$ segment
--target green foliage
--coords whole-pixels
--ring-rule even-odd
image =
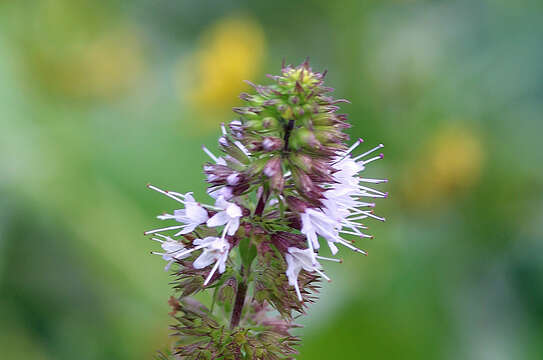
[[[314,302],[319,289],[319,284],[320,277],[304,271],[301,272],[298,279],[300,288],[303,298],[303,302],[299,301],[293,288],[288,284],[288,280],[285,274],[286,268],[286,263],[280,254],[274,250],[270,250],[263,256],[258,258],[255,268],[254,274],[255,290],[255,300],[268,303],[286,319],[290,321],[293,319],[294,313],[304,313],[308,303]]]
[[[290,359],[296,352],[293,347],[299,342],[298,338],[273,331],[269,327],[260,325],[248,319],[246,325],[230,329],[221,324],[221,320],[212,315],[206,307],[194,300],[185,298],[178,300],[172,298],[170,302],[172,309],[172,315],[177,322],[172,327],[176,341],[172,353],[159,354],[159,359],[185,359],[189,360],[216,359],[232,360],[241,359],[269,360]]]

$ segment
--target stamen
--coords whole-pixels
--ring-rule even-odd
[[[203,286],[206,286],[209,282],[216,271],[220,263],[220,258],[219,261],[218,259],[210,272],[207,277],[204,283],[203,282]]]
[[[225,125],[224,123],[221,123],[221,130],[223,135],[226,136],[227,134],[226,130]]]
[[[166,191],[170,194],[184,198],[188,195],[192,195],[194,193],[192,192],[188,192],[185,194],[178,193],[173,191]]]
[[[356,161],[366,156],[379,149],[384,147],[384,145],[383,144],[379,144],[379,145],[372,149],[360,155],[359,155],[352,159],[355,161]]]
[[[365,217],[370,217],[384,222],[386,219],[383,217],[379,217],[374,214],[373,210],[369,211],[360,211],[360,209],[358,213],[361,214],[365,215]],[[352,220],[358,220],[356,219],[349,219]],[[359,219],[361,219],[360,217]]]
[[[227,232],[227,230],[230,224],[230,221],[228,221],[225,226],[222,233],[221,238],[222,239],[224,239]]]
[[[338,242],[343,245],[356,252],[360,253],[364,255],[367,255],[367,252],[356,247],[349,243],[343,239],[339,238],[339,240]]]
[[[306,237],[308,243],[308,247],[310,248],[312,252],[314,252],[314,248],[312,240],[308,237]]]
[[[241,142],[237,141],[235,141],[234,144],[248,157],[252,156],[251,155],[251,154],[247,149]]]
[[[174,234],[174,237],[178,237],[178,236],[182,235],[185,230],[186,229],[182,229],[182,230]],[[188,226],[187,224],[186,226]]]
[[[386,198],[388,195],[388,193],[384,193],[383,195],[377,194],[373,194],[365,192],[366,193],[361,193],[356,196],[362,197],[379,198]]]
[[[381,154],[368,160],[363,161],[362,164],[365,165],[372,162],[376,160],[382,159],[385,156],[382,153]]]
[[[179,229],[186,226],[187,225],[181,225],[177,226],[173,226],[159,229],[156,229],[144,232],[144,235],[147,235],[159,232],[171,230]]]
[[[159,236],[167,240],[172,241],[174,240],[168,236],[163,235],[163,234],[158,233],[154,235]]]
[[[357,187],[359,190],[363,190],[367,192],[372,192],[381,195],[385,195],[385,193],[378,190],[361,185],[357,185]]]
[[[172,215],[174,214],[166,214],[168,213],[157,216],[158,219],[163,220],[171,219],[180,220],[178,221],[183,220],[182,223],[183,222],[187,222],[185,221],[184,220],[189,220],[188,219],[187,217]]]
[[[316,258],[322,260],[330,261],[340,263],[344,262],[343,261],[342,259],[338,259],[326,257],[321,256],[317,255],[316,254]]]
[[[195,251],[203,248],[207,246],[205,245],[200,245],[191,249],[183,251],[179,254],[178,254],[175,256],[181,257],[189,254]]]
[[[344,226],[350,227],[354,227],[363,229],[367,229],[367,227],[362,224],[355,222],[355,220],[359,220],[368,217],[366,216],[361,216],[363,217],[354,218],[344,219],[341,224]]]
[[[158,192],[175,200],[183,204],[185,204],[185,201],[178,198],[172,193],[168,191],[165,191],[153,185],[149,184],[148,183],[147,187]]]
[[[296,285],[294,285],[298,299],[301,303],[303,300],[302,295],[301,295],[299,287],[297,280],[295,284]]]
[[[341,233],[351,235],[360,236],[363,234],[360,232],[353,232],[344,230],[340,230],[342,231],[338,231]]]
[[[331,280],[325,273],[320,270],[315,268],[314,270],[329,282],[331,282]]]
[[[388,181],[388,179],[373,179],[363,178],[359,178],[359,181],[363,182],[379,184],[380,183],[387,183]]]
[[[345,157],[358,147],[363,141],[363,139],[359,138],[354,144],[342,154],[343,156],[344,157]]]
[[[165,255],[170,255],[175,254],[179,252],[184,250],[184,248],[181,249],[169,252],[159,253],[161,252],[153,252],[152,250],[151,254],[164,256]],[[180,254],[176,255],[179,256],[179,255]]]
[[[202,148],[205,153],[214,161],[217,163],[219,163],[219,159],[204,145],[202,145]]]
[[[199,203],[197,203],[201,206],[205,208],[211,209],[212,210],[221,211],[225,210],[225,209],[217,207],[210,205]]]

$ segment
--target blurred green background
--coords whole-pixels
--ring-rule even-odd
[[[345,264],[326,267],[334,282],[324,287],[321,301],[311,308],[305,323],[300,359],[539,359],[543,356],[543,91],[543,3],[539,1],[473,0],[451,1],[310,1],[52,0],[30,1],[0,1],[0,354],[1,359],[148,359],[168,344],[168,274],[163,271],[164,261],[148,252],[157,247],[141,234],[158,223],[153,217],[175,205],[144,187],[147,182],[182,192],[193,190],[206,200],[201,165],[206,159],[201,143],[215,150],[219,124],[234,118],[230,108],[240,103],[236,94],[247,89],[243,79],[266,83],[265,73],[278,73],[282,59],[297,65],[308,55],[315,70],[329,69],[328,84],[336,88],[335,95],[353,101],[342,109],[350,114],[352,138],[363,137],[368,147],[384,142],[386,158],[368,169],[368,176],[389,178],[390,198],[378,204],[378,214],[388,217],[387,223],[368,223],[375,238],[360,245],[371,253],[364,258],[344,252]]]

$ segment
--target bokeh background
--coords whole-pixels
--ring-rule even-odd
[[[182,192],[193,190],[205,200],[201,165],[206,159],[201,143],[215,150],[219,123],[235,118],[230,108],[240,103],[236,94],[247,89],[243,79],[266,83],[265,73],[278,73],[282,59],[297,65],[308,55],[315,70],[329,69],[327,78],[337,97],[349,98],[353,104],[342,107],[353,123],[352,138],[363,137],[368,146],[385,143],[385,159],[368,168],[370,175],[388,177],[389,200],[379,202],[378,211],[388,222],[369,224],[375,238],[362,244],[371,256],[362,258],[344,251],[345,264],[326,267],[334,282],[324,287],[321,302],[312,307],[304,323],[301,359],[542,359],[543,349],[543,2],[533,0],[382,1],[277,0],[273,1],[89,0],[44,0],[36,1],[0,1],[0,355],[4,359],[148,359],[168,345],[168,277],[162,259],[148,254],[156,246],[141,234],[156,224],[154,216],[175,205],[144,187],[149,182]]]

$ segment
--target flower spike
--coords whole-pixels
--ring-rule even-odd
[[[228,123],[221,123],[218,141],[219,155],[202,146],[209,159],[203,166],[208,194],[214,201],[213,205],[197,201],[192,193],[168,191],[150,184],[148,188],[175,201],[175,207],[156,217],[170,224],[144,232],[161,245],[161,250],[152,253],[161,256],[175,277],[174,288],[180,292],[180,298],[170,298],[178,340],[171,351],[177,358],[239,358],[240,354],[253,354],[255,358],[269,360],[294,358],[296,338],[290,335],[289,329],[299,326],[292,322],[297,313],[304,313],[309,304],[315,301],[321,279],[331,281],[319,261],[328,262],[327,267],[344,261],[334,256],[345,249],[364,255],[368,253],[353,243],[372,238],[364,221],[386,221],[374,212],[378,199],[386,198],[389,194],[379,188],[389,180],[362,175],[375,162],[385,157],[379,151],[385,145],[379,144],[367,150],[363,148],[365,141],[359,138],[350,144],[344,130],[350,127],[347,115],[338,113],[340,104],[349,103],[346,99],[335,99],[329,94],[333,89],[324,85],[325,72],[313,71],[307,59],[297,67],[283,63],[279,75],[270,75],[271,84],[260,85],[247,81],[254,91],[239,96],[245,105],[233,109],[237,117]],[[214,288],[210,309],[188,296]],[[268,309],[274,309],[280,318],[268,318]],[[322,256],[328,247],[333,257]]]

